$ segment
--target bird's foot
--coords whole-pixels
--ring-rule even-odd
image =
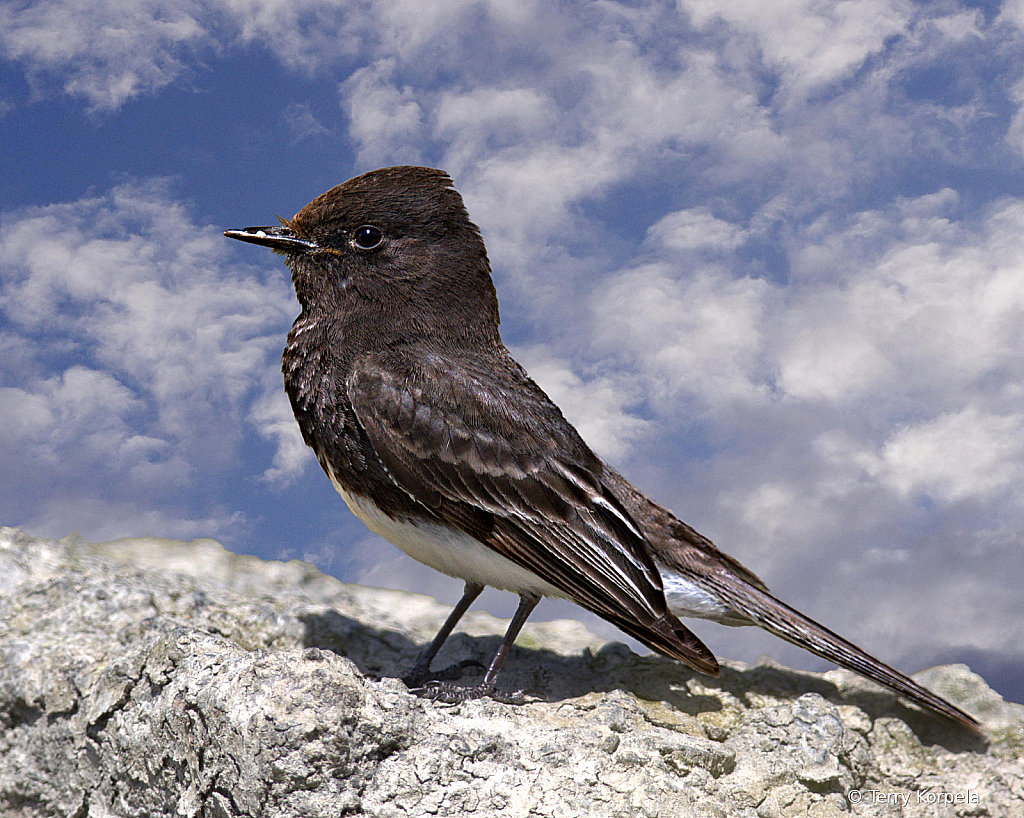
[[[456,704],[471,700],[483,698],[490,698],[501,703],[518,705],[526,703],[526,694],[524,690],[510,691],[498,690],[493,683],[484,682],[479,685],[463,687],[444,681],[431,681],[419,687],[409,689],[412,694],[446,704]]]
[[[411,690],[419,689],[434,683],[450,682],[461,678],[465,670],[474,667],[482,670],[486,667],[476,660],[466,659],[437,671],[431,671],[427,668],[414,667],[410,673],[401,680]]]

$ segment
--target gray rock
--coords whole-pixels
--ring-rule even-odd
[[[343,584],[300,562],[276,563],[231,554],[209,539],[189,543],[143,538],[93,545],[72,537],[59,543],[0,528],[0,816],[340,816],[716,816],[774,818],[785,816],[1024,816],[1024,706],[1006,703],[963,665],[935,668],[917,677],[982,719],[992,739],[987,744],[899,702],[892,695],[845,671],[802,673],[771,665],[725,664],[719,680],[698,675],[673,662],[604,643],[573,621],[528,624],[505,668],[503,684],[535,690],[539,700],[516,707],[487,700],[446,707],[410,696],[398,679],[449,611],[427,597]],[[472,612],[437,663],[469,657],[486,662],[499,643],[504,622]]]

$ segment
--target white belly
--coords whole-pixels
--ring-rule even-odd
[[[332,482],[352,512],[372,531],[397,546],[414,559],[450,576],[509,591],[555,597],[566,597],[565,593],[467,534],[445,526],[427,523],[415,523],[396,520],[385,514],[371,501],[353,496],[344,490],[332,476]]]

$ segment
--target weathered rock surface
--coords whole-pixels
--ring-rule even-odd
[[[0,816],[480,816],[731,816],[1024,816],[1024,705],[1008,704],[963,665],[935,668],[917,677],[981,719],[992,737],[987,744],[899,702],[892,695],[842,670],[813,675],[770,665],[726,664],[719,680],[695,674],[676,663],[602,642],[573,621],[528,624],[503,674],[504,685],[535,689],[542,700],[516,707],[487,700],[447,707],[413,697],[397,679],[449,611],[426,597],[343,584],[300,562],[273,563],[231,554],[209,539],[189,543],[143,538],[93,545],[71,537],[59,543],[0,528]],[[437,663],[468,657],[488,661],[505,624],[483,614],[470,614]]]

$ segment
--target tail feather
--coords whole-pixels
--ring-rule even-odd
[[[903,674],[871,656],[857,646],[764,591],[745,584],[742,589],[736,589],[734,581],[714,583],[716,593],[728,601],[731,606],[762,628],[825,659],[862,675],[906,697],[920,706],[942,715],[983,736],[984,732],[977,720],[962,710]],[[708,582],[709,577],[701,577],[703,581]]]

